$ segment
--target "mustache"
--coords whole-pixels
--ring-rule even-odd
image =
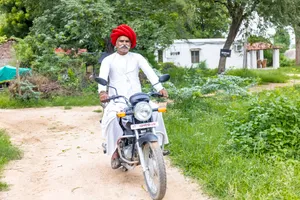
[[[130,47],[130,46],[123,44],[125,45],[123,45],[118,48],[124,48],[129,49]]]

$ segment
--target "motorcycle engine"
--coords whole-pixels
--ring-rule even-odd
[[[129,160],[133,159],[132,158],[132,150],[133,144],[130,144],[124,147],[123,148],[124,157]]]

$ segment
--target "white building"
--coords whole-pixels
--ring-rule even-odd
[[[164,62],[173,62],[176,66],[189,67],[195,66],[202,61],[206,61],[207,67],[213,69],[218,67],[220,55],[220,51],[223,47],[225,43],[226,39],[189,39],[187,40],[175,40],[173,44],[166,49],[157,51],[156,54],[157,61]],[[226,65],[226,69],[234,67],[235,68],[243,68],[243,43],[233,43],[231,50],[231,56],[227,58]]]

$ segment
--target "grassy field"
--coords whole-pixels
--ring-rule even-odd
[[[171,143],[166,147],[172,151],[170,157],[173,164],[181,168],[185,175],[195,178],[203,187],[206,192],[212,196],[221,199],[300,199],[300,162],[297,160],[272,158],[261,155],[244,154],[238,151],[231,151],[229,147],[230,134],[226,122],[226,117],[228,110],[234,109],[241,113],[246,113],[252,98],[268,98],[268,94],[259,93],[251,97],[242,97],[219,95],[208,97],[203,97],[199,95],[184,99],[176,98],[172,104],[169,104],[168,112],[164,116],[166,125]],[[73,97],[59,97],[48,100],[43,100],[26,102],[10,99],[8,91],[0,92],[0,108],[21,108],[30,107],[63,106],[68,110],[73,106],[82,106],[99,105],[99,101],[97,95],[91,94]],[[278,70],[233,70],[229,74],[244,77],[260,78],[261,83],[271,82],[281,83],[293,78],[297,78],[300,73],[299,68],[282,68]],[[171,79],[174,84],[177,88],[186,87],[192,87],[205,81],[205,76],[214,77],[214,71],[209,71],[197,69],[186,71],[179,69],[180,73],[172,67],[171,71],[173,75]],[[20,154],[19,151],[12,147],[4,131],[0,131],[0,136],[4,138],[5,142],[0,147],[0,153],[6,149],[13,149],[14,154],[12,157],[5,154],[0,159],[2,167],[8,160],[19,158]],[[201,79],[197,79],[198,73],[202,75]],[[284,93],[286,89],[281,89],[279,93]],[[299,93],[299,88],[293,92]],[[5,183],[0,187],[5,188]]]
[[[175,102],[171,107],[165,117],[165,121],[171,142],[168,146],[172,153],[170,156],[173,163],[183,169],[184,174],[196,178],[209,194],[220,199],[300,199],[300,162],[295,160],[273,160],[268,157],[261,155],[242,154],[237,151],[229,151],[228,143],[230,137],[226,123],[226,112],[232,108],[238,110],[242,113],[247,112],[246,108],[249,104],[249,98],[239,98],[209,97],[208,98],[188,99],[183,101]]]
[[[9,94],[8,90],[3,90],[5,91],[0,92],[0,108],[21,108],[40,107],[44,107],[63,106],[67,107],[76,106],[83,106],[100,105],[99,103],[99,99],[97,95],[98,94],[86,94],[79,96],[58,96],[51,99],[40,99],[37,101],[33,100],[29,101],[23,101],[15,99],[10,98],[10,94]]]
[[[12,146],[11,142],[10,142],[9,138],[6,134],[4,130],[0,129],[0,171],[2,171],[5,164],[7,164],[10,160],[19,159],[21,158],[21,151],[18,149]],[[0,182],[0,191],[4,190],[8,188],[8,186],[6,183]]]

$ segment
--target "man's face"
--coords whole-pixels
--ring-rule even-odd
[[[128,37],[124,36],[121,36],[117,39],[116,44],[117,52],[122,55],[124,55],[128,53],[130,49],[131,45],[131,42]]]

